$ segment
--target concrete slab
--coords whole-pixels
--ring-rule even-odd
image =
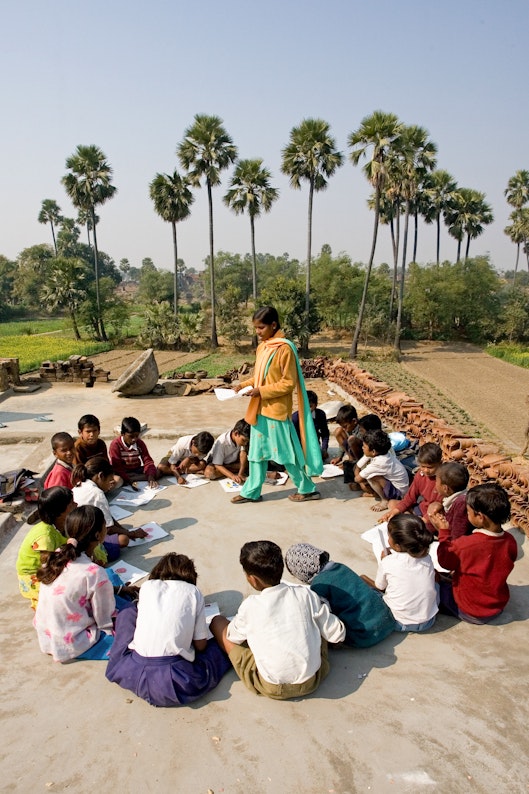
[[[522,555],[511,577],[511,600],[502,618],[487,626],[470,626],[442,616],[428,634],[411,636],[395,634],[373,649],[331,651],[331,673],[313,697],[282,703],[252,696],[231,671],[208,697],[180,710],[156,709],[104,679],[104,664],[93,661],[60,666],[39,652],[29,607],[17,592],[15,560],[24,529],[20,529],[0,555],[0,632],[4,678],[0,696],[2,719],[2,788],[7,791],[38,790],[89,792],[119,789],[127,791],[248,794],[390,792],[440,791],[455,792],[526,791],[528,756],[525,728],[529,710],[525,699],[529,564],[522,551],[525,538],[515,531]],[[179,550],[196,560],[201,590],[229,615],[250,591],[238,562],[240,546],[249,539],[270,538],[286,549],[292,542],[309,541],[327,549],[333,559],[347,563],[359,572],[375,575],[376,564],[369,547],[359,535],[376,521],[369,502],[334,480],[319,483],[323,500],[297,505],[286,498],[293,486],[265,487],[263,503],[235,505],[217,482],[192,491],[173,485],[135,513],[133,525],[156,518],[171,533],[167,540],[125,552],[124,558],[148,571],[165,552]],[[9,397],[1,409],[26,414],[47,412],[55,422],[38,427],[45,434],[61,429],[74,430],[79,416],[88,411],[100,416],[105,436],[123,415],[136,415],[151,427],[145,438],[154,458],[162,457],[171,441],[162,434],[225,429],[242,414],[239,404],[221,403],[210,397],[122,400],[98,385],[91,391],[57,391]],[[32,432],[31,419],[19,419],[20,432]]]

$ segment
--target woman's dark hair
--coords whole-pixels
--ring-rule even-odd
[[[134,417],[126,417],[122,419],[121,428],[121,434],[130,433],[141,433],[141,425],[138,419]]]
[[[206,431],[201,431],[192,438],[190,444],[196,446],[200,454],[204,455],[208,453],[211,449],[214,443],[214,437],[210,432]]]
[[[261,322],[266,325],[270,325],[275,322],[278,330],[280,327],[280,323],[278,313],[274,306],[264,306],[255,311],[252,317],[252,321],[257,321]]]
[[[284,568],[284,564],[281,550],[279,546],[271,541],[262,540],[244,543],[240,553],[240,563],[246,574],[257,576],[261,580],[268,585],[273,586],[280,583]]]
[[[395,544],[399,546],[403,552],[407,552],[411,557],[420,557],[424,556],[434,539],[433,535],[427,528],[423,520],[418,516],[408,513],[399,513],[391,518],[388,524],[388,532]]]
[[[163,556],[150,572],[149,579],[162,580],[175,580],[184,581],[196,586],[197,576],[196,568],[193,561],[185,555],[172,552]]]
[[[69,542],[50,554],[45,565],[40,567],[36,575],[38,580],[45,584],[50,584],[58,578],[68,563],[79,557],[81,553],[85,552],[101,533],[105,526],[105,521],[103,513],[99,508],[91,505],[85,505],[73,509],[67,516],[65,524],[65,530],[69,538],[77,540],[77,545]]]
[[[93,478],[99,474],[106,478],[115,472],[113,469],[107,458],[100,456],[91,457],[85,464],[79,464],[73,469],[72,476],[72,482],[74,486]]]
[[[474,512],[482,514],[488,518],[495,524],[500,525],[507,521],[510,517],[511,511],[509,497],[504,488],[495,482],[491,482],[475,486],[468,491],[466,497],[466,503]]]
[[[71,490],[64,486],[54,486],[44,490],[40,495],[37,504],[38,513],[41,520],[47,524],[53,525],[57,519],[66,509],[71,503],[73,499],[73,495]]]
[[[388,435],[383,430],[374,430],[376,431],[371,431],[365,434],[364,441],[368,448],[379,455],[387,454],[391,448],[391,441]]]

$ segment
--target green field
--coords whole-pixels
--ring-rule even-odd
[[[57,360],[65,359],[72,355],[91,355],[112,349],[113,345],[109,343],[102,343],[76,340],[71,336],[60,335],[54,336],[24,336],[20,335],[14,336],[0,336],[0,357],[19,358],[20,373],[25,373],[38,369],[43,360]]]
[[[62,331],[66,329],[66,323],[64,319],[46,319],[44,320],[24,320],[0,323],[0,337],[21,335],[26,336],[43,333]]]
[[[518,345],[510,344],[504,343],[506,344],[492,345],[488,345],[484,350],[488,354],[501,359],[507,362],[520,367],[529,368],[529,350],[525,347]]]
[[[237,369],[242,366],[245,362],[253,362],[255,354],[251,353],[240,354],[234,353],[225,353],[219,352],[206,355],[202,358],[198,358],[181,369],[195,372],[201,369],[208,371],[208,377],[214,377],[222,375],[233,369]],[[170,373],[164,373],[162,377],[170,377],[175,370],[171,370]]]

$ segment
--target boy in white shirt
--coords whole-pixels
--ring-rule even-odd
[[[182,475],[189,473],[202,473],[206,466],[206,458],[214,443],[213,435],[207,431],[202,431],[194,435],[189,435],[181,437],[164,458],[160,461],[157,468],[159,477],[175,475],[179,484],[183,484],[185,480]]]
[[[246,479],[248,472],[248,460],[247,453],[250,437],[250,425],[242,418],[237,422],[232,430],[228,430],[217,438],[212,448],[204,473],[205,477],[212,480],[227,477],[240,484]]]
[[[241,549],[240,561],[249,583],[260,595],[251,595],[243,602],[231,624],[223,615],[214,617],[210,628],[220,647],[227,653],[238,676],[251,691],[274,699],[283,700],[312,693],[328,673],[327,642],[338,643],[345,639],[345,626],[310,588],[281,582],[284,566],[281,548],[271,541],[253,541],[245,544]]]
[[[364,454],[355,467],[355,480],[360,486],[365,496],[378,498],[378,502],[371,509],[377,512],[387,509],[389,500],[399,500],[403,498],[409,489],[409,477],[405,468],[392,451],[390,438],[383,430],[376,430],[365,434],[362,447]]]

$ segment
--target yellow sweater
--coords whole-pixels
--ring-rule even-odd
[[[289,345],[285,343],[278,348],[273,357],[263,385],[255,384],[253,378],[240,383],[242,387],[249,386],[259,387],[261,395],[261,400],[259,408],[259,413],[268,418],[279,420],[285,420],[292,416],[292,394],[298,383],[297,367],[295,357]],[[258,346],[257,356],[261,347],[262,343]]]

